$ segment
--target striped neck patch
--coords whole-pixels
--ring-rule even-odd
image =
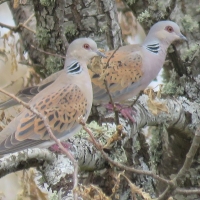
[[[158,53],[160,49],[160,47],[159,43],[154,43],[156,44],[152,44],[145,46],[146,49],[151,52],[155,54],[159,54]]]
[[[80,74],[83,70],[79,62],[77,61],[74,62],[70,65],[67,67],[67,73],[70,74]]]

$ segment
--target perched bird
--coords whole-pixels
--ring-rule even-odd
[[[123,46],[115,51],[109,51],[105,53],[106,58],[94,58],[89,67],[89,72],[91,77],[93,90],[93,103],[96,104],[108,103],[110,100],[107,90],[105,86],[105,80],[109,91],[109,92],[114,102],[122,103],[138,94],[140,91],[145,89],[153,79],[155,79],[162,67],[164,63],[169,45],[174,41],[179,39],[186,40],[186,37],[181,34],[179,26],[175,23],[171,21],[160,21],[153,25],[150,30],[147,36],[142,45],[136,44]],[[0,108],[5,108],[9,106],[9,102],[5,102],[4,104],[0,104]],[[21,96],[26,96],[27,92],[29,93],[30,89],[27,91],[21,92]],[[49,79],[52,83],[54,80],[53,75]],[[39,90],[44,86],[36,88]],[[62,73],[61,71],[57,73]]]
[[[147,36],[142,45],[135,44],[123,46],[119,48],[116,52],[110,51],[106,53],[106,58],[98,59],[100,58],[93,59],[93,63],[91,63],[90,74],[92,82],[93,90],[94,104],[107,103],[110,101],[109,96],[105,87],[104,81],[106,81],[110,94],[114,102],[122,102],[127,100],[133,97],[146,88],[152,80],[156,78],[164,63],[166,56],[168,47],[173,41],[181,39],[186,40],[186,37],[181,34],[179,26],[175,23],[171,21],[160,21],[153,25],[150,30]]]
[[[87,64],[91,58],[98,55],[101,56],[105,56],[97,50],[97,45],[92,39],[86,38],[81,38],[73,41],[68,48],[65,63],[64,69],[50,85],[46,84],[46,87],[35,96],[29,103],[29,105],[38,110],[41,114],[45,115],[52,130],[56,137],[62,140],[72,135],[81,129],[81,126],[78,121],[78,117],[82,116],[87,119],[91,109],[92,103],[92,87],[90,78],[87,67]],[[44,143],[45,146],[49,146],[54,143],[50,138],[47,130],[42,120],[37,116],[27,109],[25,108],[20,115],[13,120],[0,134],[0,155],[18,151]]]

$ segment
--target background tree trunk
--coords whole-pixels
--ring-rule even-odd
[[[31,59],[35,64],[39,64],[41,66],[37,70],[39,73],[44,72],[44,76],[49,75],[63,68],[64,63],[64,59],[44,54],[30,46],[32,44],[37,48],[41,48],[45,51],[58,54],[65,56],[68,43],[71,43],[75,38],[84,37],[90,37],[95,40],[100,48],[112,49],[122,45],[121,36],[121,31],[117,19],[116,7],[114,1],[103,1],[99,0],[90,2],[77,0],[75,1],[60,0],[56,1],[41,1],[30,1],[30,4],[20,5],[16,8],[13,8],[13,1],[10,1],[9,5],[12,11],[16,24],[23,23],[31,14],[35,13],[35,17],[33,17],[32,24],[30,24],[31,28],[36,31],[36,35],[27,30],[22,29],[21,35],[25,48],[29,53]]]

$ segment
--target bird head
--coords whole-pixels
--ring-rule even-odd
[[[185,40],[187,41],[186,37],[180,32],[180,28],[179,27],[175,22],[169,21],[162,21],[158,22],[152,26],[147,36],[146,40],[158,40],[160,42],[164,42],[168,44],[171,44],[173,41],[178,40]]]
[[[67,52],[67,55],[71,56],[75,58],[85,60],[87,62],[92,58],[95,56],[99,56],[104,57],[106,56],[97,49],[97,44],[92,39],[88,38],[80,38],[75,40],[69,45]]]

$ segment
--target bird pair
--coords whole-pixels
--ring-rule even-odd
[[[98,51],[96,43],[92,39],[86,38],[75,39],[69,46],[66,57],[64,69],[52,75],[46,79],[39,85],[23,90],[19,94],[19,98],[26,101],[30,100],[28,104],[37,110],[42,114],[45,115],[52,130],[56,137],[63,140],[78,132],[82,128],[78,120],[79,116],[83,116],[87,120],[91,109],[92,103],[96,104],[107,103],[110,101],[105,84],[106,81],[109,92],[114,102],[121,102],[138,94],[141,90],[145,89],[152,80],[156,78],[164,63],[169,45],[174,41],[180,39],[186,40],[185,36],[181,34],[179,26],[175,23],[171,21],[161,21],[152,26],[145,40],[142,45],[129,45],[120,47],[116,52],[112,51],[105,52],[105,55]],[[11,122],[0,134],[0,155],[18,151],[24,149],[35,146],[35,147],[43,145],[48,146],[53,144],[42,120],[30,111],[25,108],[22,113]],[[13,99],[1,104],[1,108],[5,108],[17,104]],[[88,73],[87,65],[93,56],[99,56],[104,57],[92,62]]]

